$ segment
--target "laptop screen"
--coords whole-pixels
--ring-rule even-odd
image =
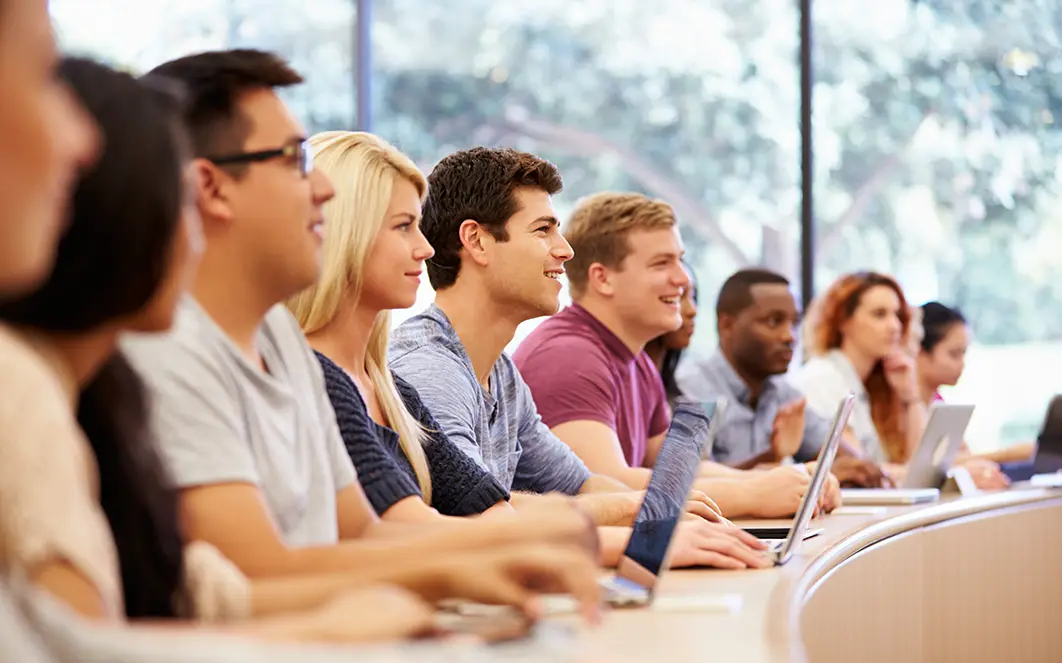
[[[674,530],[683,514],[686,501],[698,471],[702,445],[708,443],[710,423],[716,411],[716,401],[703,403],[683,402],[676,404],[669,429],[659,451],[654,469],[624,555],[655,577],[661,571]]]
[[[805,531],[818,504],[819,497],[824,487],[831,469],[844,431],[854,406],[855,398],[852,394],[848,394],[840,401],[827,438],[821,448],[817,458],[816,472],[812,477],[809,487],[794,519],[794,523],[779,555],[779,561],[784,563],[792,552],[803,540]]]

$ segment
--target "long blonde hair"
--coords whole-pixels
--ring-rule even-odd
[[[305,334],[312,334],[332,322],[345,302],[357,302],[361,292],[364,266],[376,237],[383,225],[396,179],[403,178],[413,183],[423,201],[427,191],[427,179],[409,158],[385,141],[372,134],[361,132],[331,131],[317,134],[310,139],[314,152],[314,166],[327,174],[336,188],[336,196],[323,207],[327,223],[323,251],[323,263],[320,277],[314,286],[289,299],[286,304],[298,321]],[[385,310],[378,314],[369,336],[365,363],[378,402],[391,427],[397,432],[401,448],[414,470],[425,502],[431,504],[432,484],[424,449],[425,432],[404,406],[387,365],[387,351],[392,314]]]

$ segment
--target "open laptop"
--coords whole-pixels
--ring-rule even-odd
[[[729,401],[724,397],[717,397],[714,401],[714,410],[711,415],[711,419],[709,426],[708,434],[701,448],[701,459],[707,461],[712,461],[712,453],[717,432],[723,423]]]
[[[1027,486],[1049,486],[1062,485],[1060,482],[1062,469],[1062,395],[1056,395],[1051,400],[1047,408],[1040,432],[1037,437],[1036,449],[1031,463],[1023,462],[1004,465],[1004,472],[1015,482],[1022,482]],[[1013,487],[1023,487],[1019,484],[1015,483]]]
[[[909,505],[937,501],[940,496],[940,489],[947,478],[947,474],[962,446],[965,431],[971,419],[974,409],[973,405],[935,403],[930,406],[927,423],[918,447],[908,464],[906,477],[901,487],[894,489],[846,489],[841,492],[844,504],[853,506],[876,505]]]
[[[808,526],[818,504],[820,496],[824,488],[855,401],[854,395],[849,394],[840,402],[827,438],[819,451],[815,473],[811,478],[808,490],[802,501],[792,524],[789,528],[749,526],[743,529],[766,541],[768,548],[768,556],[774,559],[776,565],[784,564],[796,551],[800,543],[806,539],[821,533],[821,529],[809,531]]]
[[[614,576],[602,580],[606,603],[614,607],[648,605],[663,572],[675,529],[684,513],[686,501],[698,471],[702,447],[713,443],[712,438],[719,427],[711,424],[719,415],[719,401],[698,402],[680,401],[675,407],[669,429],[663,442],[629,540]]]
[[[686,502],[699,468],[702,446],[711,444],[717,427],[710,426],[718,413],[718,400],[703,402],[681,401],[675,405],[669,429],[662,444],[646,491],[629,540],[615,575],[601,580],[605,602],[613,607],[636,607],[650,604],[662,574],[676,527],[684,515]],[[541,597],[544,611],[551,614],[573,612],[578,608],[573,598],[565,595],[546,595]],[[496,606],[460,602],[452,606],[459,614],[467,616],[491,615],[504,612]]]

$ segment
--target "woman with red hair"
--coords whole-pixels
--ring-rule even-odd
[[[805,324],[805,346],[809,361],[794,375],[794,382],[805,392],[808,407],[824,416],[830,416],[845,393],[855,392],[857,400],[849,425],[865,456],[878,463],[905,463],[918,445],[926,423],[927,409],[920,395],[915,361],[908,349],[913,328],[911,311],[901,288],[892,277],[873,272],[861,272],[841,276],[810,306]]]
[[[899,284],[889,276],[873,272],[860,272],[839,277],[809,308],[804,327],[804,341],[809,361],[794,375],[794,383],[805,393],[808,407],[828,417],[848,391],[857,394],[857,402],[849,421],[851,431],[867,457],[877,463],[890,465],[889,472],[898,480],[921,439],[926,423],[929,403],[923,396],[917,360],[925,333],[921,308],[910,307]],[[976,485],[983,489],[999,489],[1007,485],[998,465],[989,458],[963,453],[958,463],[968,468]]]

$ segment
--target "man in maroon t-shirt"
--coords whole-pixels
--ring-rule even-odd
[[[681,296],[691,281],[680,260],[684,252],[673,209],[666,203],[633,193],[603,193],[581,200],[564,230],[575,256],[565,265],[574,304],[540,324],[520,346],[512,358],[530,389],[540,415],[556,436],[569,445],[593,472],[609,475],[634,488],[644,488],[670,421],[662,378],[643,348],[650,340],[681,326]],[[704,462],[696,488],[709,494],[728,516],[785,517],[794,513],[810,479],[803,467],[786,467],[764,472],[743,472]]]

